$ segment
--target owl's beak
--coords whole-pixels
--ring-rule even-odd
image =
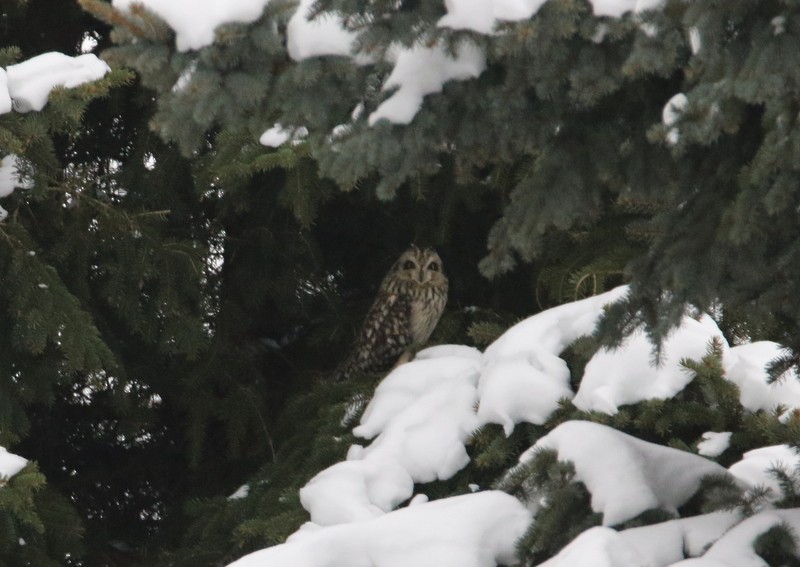
[[[421,268],[419,270],[418,280],[420,284],[425,283],[424,280],[424,270],[425,269]]]

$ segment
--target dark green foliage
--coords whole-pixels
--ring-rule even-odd
[[[780,524],[771,528],[767,531],[759,535],[753,545],[755,552],[771,567],[796,567],[800,566],[800,558],[798,558],[798,546],[797,535],[790,525]]]
[[[0,115],[0,154],[16,153],[36,187],[2,200],[11,217],[0,225],[0,443],[37,462],[49,485],[1,494],[20,499],[0,528],[0,553],[10,550],[7,564],[49,564],[79,554],[82,517],[86,564],[216,565],[282,540],[306,519],[296,490],[321,469],[341,459],[352,440],[341,420],[349,406],[354,420],[379,377],[342,385],[328,385],[323,378],[341,360],[388,266],[410,242],[437,247],[451,281],[450,303],[431,343],[488,344],[522,315],[631,281],[629,301],[609,310],[598,338],[583,338],[566,353],[577,389],[584,364],[601,342],[613,344],[642,322],[658,341],[689,307],[720,306],[728,339],[770,338],[795,348],[800,344],[797,201],[798,7],[787,0],[736,0],[722,4],[669,0],[659,12],[598,19],[585,0],[550,0],[528,21],[502,23],[491,37],[436,26],[446,7],[440,2],[319,1],[314,10],[339,13],[358,34],[357,48],[380,55],[394,43],[457,46],[470,40],[486,51],[487,70],[475,80],[449,82],[440,93],[430,94],[411,125],[368,124],[368,116],[389,94],[380,89],[392,68],[385,61],[356,67],[344,56],[291,61],[283,43],[292,3],[271,1],[258,21],[219,27],[214,46],[177,52],[171,29],[142,7],[123,15],[101,0],[81,0],[99,22],[70,2],[30,0],[4,4],[0,28],[0,66],[53,49],[74,55],[89,36],[111,63],[127,66],[88,86],[56,90],[42,113]],[[545,426],[519,425],[509,438],[492,425],[475,432],[468,449],[473,462],[453,478],[420,488],[434,498],[492,486],[532,443],[565,419],[589,419],[664,445],[693,451],[703,431],[734,431],[729,449],[716,460],[727,466],[752,447],[800,440],[800,418],[742,411],[735,387],[723,379],[719,345],[711,345],[706,358],[684,362],[693,379],[678,397],[625,406],[614,416],[578,412],[567,400]],[[544,453],[500,483],[516,494],[548,500],[520,549],[529,563],[549,557],[583,529],[600,522],[572,468]],[[682,514],[722,505],[756,511],[765,497],[709,481]],[[311,131],[303,140],[274,150],[257,144],[259,135],[276,123]],[[685,92],[690,103],[674,124],[662,124],[662,107],[677,92]],[[794,471],[775,471],[785,490],[780,506],[796,506],[798,487]],[[779,533],[766,547],[779,564],[789,548]],[[775,378],[797,361],[790,351],[773,365]],[[634,526],[664,519],[655,509],[630,522]],[[246,481],[251,493],[240,500],[224,498]],[[703,45],[693,54],[690,29],[697,28]],[[20,532],[29,546],[14,545]]]
[[[537,509],[535,521],[518,543],[518,555],[525,565],[535,565],[556,553],[581,532],[601,523],[602,515],[592,512],[590,504],[590,495],[583,484],[575,480],[575,470],[571,463],[558,460],[555,451],[544,450],[536,453],[525,463],[511,470],[506,477],[499,482],[497,487],[516,496]]]

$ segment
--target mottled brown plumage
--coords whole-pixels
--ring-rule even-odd
[[[335,373],[334,380],[344,380],[363,373],[387,370],[397,363],[402,357],[409,355],[411,350],[422,346],[429,338],[441,316],[447,299],[448,280],[443,271],[441,259],[435,250],[428,248],[422,250],[413,245],[399,257],[383,280],[377,295],[366,317],[357,341],[351,354]]]

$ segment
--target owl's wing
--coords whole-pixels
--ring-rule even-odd
[[[411,303],[407,296],[382,290],[368,312],[354,349],[348,358],[335,374],[335,380],[343,380],[357,374],[385,370],[391,367],[411,344],[409,326]]]

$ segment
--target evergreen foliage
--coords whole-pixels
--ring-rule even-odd
[[[644,323],[652,339],[660,340],[690,307],[718,307],[727,338],[769,338],[800,349],[797,195],[798,6],[787,0],[732,0],[723,4],[668,0],[662,10],[615,19],[595,17],[586,0],[549,0],[530,20],[500,24],[494,36],[436,27],[445,3],[319,0],[314,11],[337,13],[358,36],[356,49],[381,55],[393,45],[478,45],[487,56],[487,70],[474,80],[451,83],[428,97],[410,125],[368,124],[368,117],[388,95],[380,89],[391,69],[384,61],[358,66],[344,56],[291,61],[284,44],[291,2],[271,2],[255,23],[223,25],[211,47],[176,51],[173,30],[143,7],[123,15],[101,0],[80,0],[93,19],[74,4],[31,0],[2,7],[0,67],[52,49],[76,55],[85,39],[94,38],[107,61],[120,66],[102,80],[73,89],[56,89],[42,113],[0,115],[0,154],[16,153],[34,187],[3,200],[11,216],[0,225],[0,443],[35,462],[0,489],[0,559],[7,564],[218,565],[283,539],[307,519],[296,491],[321,469],[342,458],[353,439],[349,432],[379,376],[339,385],[324,382],[352,337],[384,272],[408,242],[437,246],[452,284],[450,302],[433,341],[486,346],[514,321],[539,309],[631,282],[628,302],[609,310],[598,337],[582,339],[568,349],[574,388],[591,353]],[[703,431],[733,431],[730,447],[716,460],[728,466],[750,448],[800,440],[800,419],[742,410],[735,387],[723,378],[719,343],[702,360],[683,363],[695,378],[679,396],[622,407],[615,416],[580,412],[566,401],[544,426],[519,425],[509,438],[495,425],[475,431],[469,447],[471,464],[451,479],[424,487],[433,498],[496,486],[542,505],[536,524],[520,543],[520,556],[531,565],[553,555],[579,532],[600,522],[572,466],[545,452],[507,476],[520,454],[553,427],[572,418],[600,422],[656,443],[694,451]],[[709,478],[682,514],[729,507],[754,514],[770,495]],[[796,541],[780,526],[760,537],[757,552],[774,564],[792,564]],[[259,135],[274,124],[310,129],[307,137],[273,150],[258,144]],[[800,483],[797,471],[774,471],[784,491],[778,506],[796,506]],[[671,125],[662,120],[664,105],[681,91],[689,103]],[[663,520],[663,511],[651,510],[630,522],[636,526]],[[772,369],[776,379],[798,359],[789,351]],[[242,498],[225,497],[245,482],[250,491]]]

